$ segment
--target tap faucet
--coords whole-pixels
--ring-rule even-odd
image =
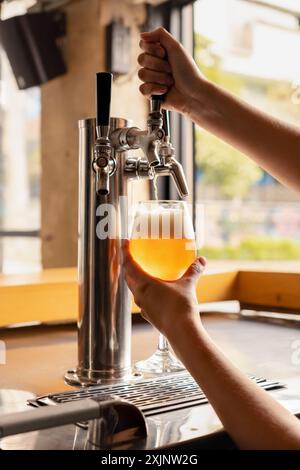
[[[163,116],[161,110],[161,100],[154,96],[151,99],[150,110],[147,122],[147,130],[141,130],[136,127],[122,129],[118,129],[114,132],[113,132],[111,137],[113,146],[120,149],[129,150],[141,148],[145,156],[149,166],[149,169],[157,166],[160,164],[159,145],[162,141],[164,137],[163,122]]]
[[[187,197],[189,194],[188,186],[186,180],[183,168],[179,161],[175,158],[175,150],[170,140],[170,134],[169,113],[166,109],[162,111],[163,117],[163,124],[164,136],[161,140],[159,150],[160,164],[155,167],[154,170],[156,175],[169,175],[172,177],[178,192],[181,197]]]
[[[163,96],[159,95],[152,95],[150,102],[150,110],[147,122],[147,131],[142,131],[135,127],[124,129],[118,129],[111,135],[112,141],[114,146],[127,150],[141,148],[143,151],[146,159],[136,163],[144,168],[143,176],[148,163],[148,177],[152,178],[155,176],[163,176],[168,175],[172,177],[178,192],[181,197],[187,197],[189,193],[188,187],[182,166],[175,156],[175,150],[170,140],[169,111],[161,109],[163,100]],[[130,161],[130,166],[127,170],[127,177],[132,169],[132,161]],[[140,173],[136,170],[136,177]]]
[[[66,381],[73,385],[88,385],[124,381],[131,377],[131,302],[130,293],[126,283],[122,263],[122,238],[129,236],[127,227],[129,208],[126,202],[128,181],[143,178],[152,180],[155,176],[168,175],[172,177],[180,196],[188,196],[188,188],[182,167],[175,157],[175,151],[170,141],[169,120],[168,112],[162,109],[162,97],[152,96],[147,123],[147,127],[144,131],[132,126],[130,121],[120,118],[110,118],[110,109],[112,74],[99,72],[96,76],[96,119],[86,119],[79,121],[79,173],[78,260],[79,310],[78,327],[78,366],[68,371],[65,376]],[[129,153],[136,149],[142,149],[144,157],[138,157]]]

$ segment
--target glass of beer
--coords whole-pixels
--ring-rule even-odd
[[[195,236],[192,222],[186,202],[180,201],[154,201],[139,202],[133,222],[130,240],[130,251],[134,259],[148,274],[165,281],[174,281],[180,278],[196,257],[196,247]],[[184,365],[170,352],[167,339],[160,333],[157,351],[151,357],[134,364],[137,371],[160,374],[184,370]],[[153,303],[159,300],[154,298]],[[162,310],[161,315],[165,314]]]

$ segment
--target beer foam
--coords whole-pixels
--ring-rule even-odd
[[[172,206],[168,207],[153,203],[153,205],[149,204],[138,207],[133,223],[131,238],[172,239],[194,239],[194,232],[192,222],[186,207],[180,208]]]

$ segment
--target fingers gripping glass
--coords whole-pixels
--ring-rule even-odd
[[[192,222],[186,203],[182,201],[146,201],[138,204],[133,223],[130,241],[130,251],[136,262],[150,275],[163,280],[174,281],[180,278],[196,257],[196,248],[195,237]],[[164,336],[160,333],[157,351],[149,358],[134,364],[137,371],[161,374],[184,370],[182,363],[170,352],[168,342]],[[157,303],[157,298],[152,300]],[[161,310],[161,315],[165,314]]]

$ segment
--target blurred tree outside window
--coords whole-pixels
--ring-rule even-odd
[[[204,246],[201,251],[211,259],[219,259],[257,261],[288,261],[299,265],[300,255],[300,203],[297,195],[280,184],[247,157],[238,151],[202,129],[196,127],[196,200],[205,206]],[[300,52],[300,30],[298,20],[291,15],[240,0],[198,0],[194,7],[194,57],[201,70],[209,79],[250,103],[284,120],[300,125],[300,63],[298,59]]]

